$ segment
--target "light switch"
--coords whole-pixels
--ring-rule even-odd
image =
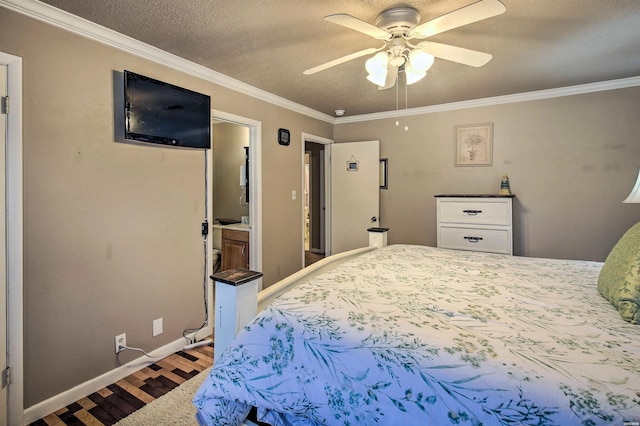
[[[293,190],[291,194],[292,200],[296,200],[297,196],[297,194],[295,190]]]

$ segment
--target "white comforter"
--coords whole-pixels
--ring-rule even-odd
[[[223,354],[194,398],[200,423],[213,425],[240,424],[251,406],[259,406],[259,419],[275,424],[497,425],[524,424],[528,425],[629,424],[640,421],[640,326],[624,322],[614,308],[596,292],[596,282],[602,263],[528,258],[400,245],[375,250],[298,286],[260,313]]]

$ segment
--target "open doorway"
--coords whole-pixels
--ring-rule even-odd
[[[311,151],[305,151],[304,164],[305,169],[304,170],[305,176],[304,178],[305,182],[304,187],[304,217],[305,223],[304,244],[304,248],[306,252],[310,250],[311,243],[310,240],[310,211],[309,213],[310,201],[309,197],[310,195],[310,169]]]
[[[324,205],[324,145],[311,142],[305,142],[305,155],[304,174],[305,178],[304,193],[304,229],[305,267],[316,262],[325,257],[324,224]]]
[[[262,130],[262,122],[213,109],[212,114],[213,123],[223,122],[230,125],[239,126],[244,129],[248,129],[249,137],[249,145],[248,149],[249,163],[246,167],[248,171],[248,189],[241,202],[239,193],[243,192],[240,185],[240,165],[235,166],[229,172],[230,178],[237,188],[238,196],[234,201],[239,204],[248,202],[248,229],[249,239],[248,243],[249,249],[249,269],[262,271],[262,166],[261,162],[262,154],[261,138]],[[213,219],[211,224],[215,223],[213,196],[209,196],[208,216]],[[209,191],[213,190],[214,172],[210,166],[208,173],[208,180]],[[213,306],[213,283],[209,281],[208,296],[209,306]],[[214,164],[214,153],[212,148],[209,152],[209,164]],[[211,253],[213,249],[213,236],[210,240],[207,250]],[[213,311],[209,310],[209,323],[213,325]],[[208,265],[210,275],[213,269],[213,258]],[[259,279],[258,286],[262,290],[262,279]],[[241,221],[244,214],[238,213]],[[242,153],[246,152],[242,147]]]
[[[304,196],[303,219],[303,258],[305,267],[323,258],[327,255],[329,244],[327,237],[330,223],[327,219],[329,210],[326,202],[330,199],[327,195],[329,189],[326,165],[328,160],[328,151],[325,147],[333,141],[314,136],[303,134],[304,147],[303,158],[303,180]]]
[[[250,224],[248,172],[250,136],[250,130],[248,126],[221,120],[214,120],[212,128],[212,147],[213,157],[212,166],[213,180],[210,188],[213,205],[212,242],[212,267],[214,273],[229,269],[240,267],[249,269],[250,260]]]

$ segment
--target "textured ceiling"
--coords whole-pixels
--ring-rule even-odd
[[[309,76],[303,75],[304,70],[359,50],[381,46],[383,42],[324,20],[324,15],[346,13],[373,24],[380,11],[397,6],[411,6],[420,11],[422,23],[472,3],[473,0],[436,0],[399,2],[394,0],[190,0],[186,1],[164,0],[44,0],[44,2],[284,98],[330,115],[337,109],[345,109],[346,116],[396,110],[396,89],[381,91],[366,79],[363,57]],[[429,40],[491,53],[494,58],[486,65],[477,69],[437,58],[426,78],[408,88],[407,104],[409,108],[597,82],[640,75],[640,0],[501,0],[508,10],[502,15],[436,35]],[[405,93],[403,85],[398,94],[400,109],[405,107]]]

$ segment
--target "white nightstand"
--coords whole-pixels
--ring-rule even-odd
[[[443,248],[499,253],[513,255],[513,248],[512,201],[515,195],[506,196],[486,194],[472,194],[448,195],[435,195],[437,199],[437,246]]]

